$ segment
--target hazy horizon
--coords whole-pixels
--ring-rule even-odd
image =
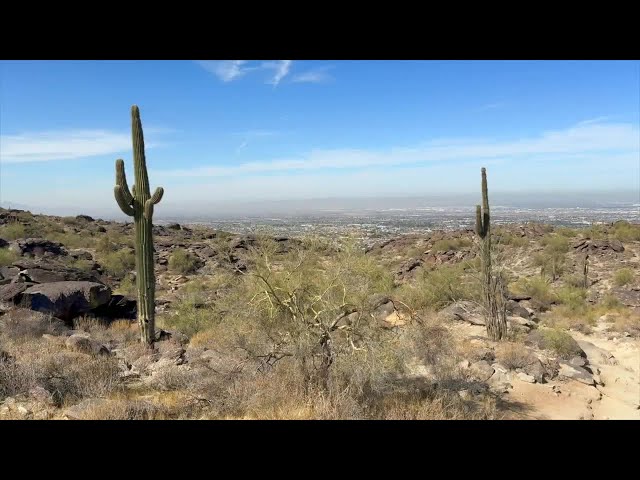
[[[154,219],[161,221],[168,219],[217,219],[241,217],[263,217],[275,214],[287,216],[302,215],[315,215],[339,212],[361,213],[369,211],[382,212],[388,211],[390,215],[395,211],[445,208],[443,209],[469,209],[469,215],[473,215],[479,199],[479,193],[407,196],[363,197],[303,198],[284,200],[266,200],[255,202],[214,203],[201,205],[197,208],[187,207],[178,203],[168,203],[155,213]],[[624,207],[637,210],[640,217],[640,192],[621,191],[542,192],[490,192],[490,199],[492,206],[496,211],[502,208],[536,209],[573,208],[590,209]],[[63,216],[85,214],[109,220],[128,220],[116,206],[105,208],[93,207],[89,205],[82,206],[50,207],[6,201],[0,201],[0,207],[5,208],[29,209],[32,213]]]
[[[0,61],[0,118],[0,201],[47,211],[118,216],[114,195],[116,158],[124,159],[130,186],[133,182],[130,105],[140,106],[151,190],[162,185],[166,193],[155,211],[156,218],[206,214],[227,215],[287,211],[316,211],[328,208],[413,208],[427,197],[432,204],[453,202],[473,208],[480,194],[480,167],[487,167],[491,203],[519,202],[523,205],[593,204],[589,191],[603,203],[603,197],[635,196],[640,190],[640,61],[333,61],[263,60],[175,61],[4,61]]]

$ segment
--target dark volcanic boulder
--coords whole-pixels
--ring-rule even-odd
[[[19,268],[32,281],[36,283],[46,283],[64,281],[82,281],[101,282],[100,274],[96,270],[86,271],[69,267],[52,259],[43,259],[36,260],[22,259],[14,262],[13,266]]]
[[[87,215],[77,215],[75,218],[78,220],[89,222],[94,222],[95,220],[91,217]]]
[[[413,258],[404,262],[395,273],[396,278],[400,280],[404,279],[412,275],[415,269],[423,265],[424,261],[420,258]]]
[[[137,304],[136,300],[128,298],[122,295],[113,295],[108,302],[92,310],[92,312],[96,317],[114,319],[135,319],[137,311]]]
[[[33,286],[33,283],[13,283],[6,285],[0,286],[0,301],[5,302],[11,302],[15,304],[19,303],[21,296],[22,292],[23,292],[30,287]]]
[[[608,251],[619,253],[625,251],[623,244],[619,240],[611,239],[603,240],[587,239],[583,239],[573,244],[573,248],[578,252],[599,253],[604,253]]]
[[[19,267],[8,267],[0,267],[0,285],[9,284],[15,278],[16,278],[20,271]]]
[[[26,307],[45,313],[49,313],[64,320],[68,320],[107,303],[111,298],[111,290],[106,286],[98,283],[78,281],[65,281],[31,286],[22,293],[21,303]]]
[[[21,255],[31,255],[40,257],[46,255],[58,255],[67,256],[67,251],[61,243],[39,238],[19,239],[12,243],[10,249]]]
[[[1,238],[0,239],[0,248],[3,248],[8,247],[9,243],[9,242]]]

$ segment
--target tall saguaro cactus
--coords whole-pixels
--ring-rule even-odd
[[[116,184],[114,188],[115,198],[119,206],[124,213],[134,218],[135,230],[135,245],[137,297],[137,315],[141,333],[141,341],[149,344],[153,343],[155,336],[155,287],[154,264],[152,230],[152,220],[154,205],[160,202],[164,192],[163,187],[158,187],[151,196],[146,165],[143,132],[140,116],[139,108],[134,104],[131,108],[133,152],[135,183],[130,191],[127,183],[123,159],[116,160]]]
[[[490,215],[486,170],[483,166],[481,170],[482,176],[482,206],[476,205],[476,232],[480,239],[481,247],[482,291],[487,332],[488,336],[493,340],[500,340],[507,334],[506,311],[506,302],[501,275],[493,275],[491,259],[492,250],[491,246]]]

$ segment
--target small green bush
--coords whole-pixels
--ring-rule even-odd
[[[619,221],[614,224],[613,235],[615,238],[623,242],[636,241],[640,241],[640,225],[633,225],[626,221]]]
[[[570,228],[566,227],[559,227],[555,229],[555,233],[558,235],[565,237],[570,238],[576,237],[578,235],[578,231],[575,229]]]
[[[182,274],[186,274],[194,272],[198,264],[198,259],[192,254],[183,249],[179,248],[173,252],[169,258],[168,266],[171,271]]]
[[[403,284],[397,291],[400,298],[414,310],[429,309],[440,309],[458,300],[471,300],[479,298],[478,283],[466,275],[462,264],[452,266],[446,265],[431,271],[423,270],[417,275],[414,284]]]
[[[29,233],[26,227],[19,223],[12,223],[4,225],[0,228],[0,237],[9,240],[14,240],[28,237]]]
[[[16,253],[11,250],[7,248],[4,248],[0,249],[0,267],[11,265],[13,261],[17,260],[18,256]]]
[[[471,246],[472,242],[466,238],[457,238],[453,239],[445,239],[439,240],[435,242],[432,249],[437,252],[438,251],[455,251],[467,247]]]
[[[579,351],[579,347],[571,335],[563,331],[556,329],[546,329],[541,331],[544,341],[545,348],[554,352],[562,358],[569,359],[576,355]]]
[[[634,278],[634,274],[632,270],[627,268],[622,268],[615,273],[614,278],[614,284],[617,286],[623,286],[631,283]]]
[[[135,268],[135,256],[133,252],[126,250],[122,250],[113,252],[102,255],[99,262],[102,266],[105,272],[116,277],[122,277]]]
[[[549,305],[557,300],[557,299],[549,284],[548,280],[541,277],[534,277],[530,278],[522,278],[515,282],[512,287],[515,292],[530,295],[532,298],[545,305]]]
[[[529,244],[529,240],[525,237],[523,237],[507,233],[506,234],[500,235],[499,239],[498,244],[511,246],[516,247],[521,247],[525,246]]]

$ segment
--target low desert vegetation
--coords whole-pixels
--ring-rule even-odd
[[[510,370],[514,370],[524,368],[537,359],[526,346],[519,342],[505,342],[498,346],[496,353],[496,360]]]
[[[624,286],[629,284],[633,282],[634,277],[634,273],[631,269],[627,268],[623,268],[616,271],[613,278],[614,284],[617,286]]]
[[[557,299],[548,280],[542,277],[530,277],[528,278],[522,277],[511,284],[511,289],[516,293],[525,294],[530,296],[544,308],[548,308],[557,301]]]
[[[640,225],[636,224],[631,224],[626,221],[617,221],[613,226],[613,237],[623,242],[640,241]]]
[[[504,245],[514,247],[518,247],[516,248],[523,247],[529,245],[529,240],[525,237],[508,233],[503,233],[498,236],[497,245]]]
[[[432,250],[437,252],[456,251],[468,247],[472,246],[472,240],[465,238],[454,238],[452,239],[444,239],[436,241],[433,245]]]
[[[536,331],[535,335],[539,337],[539,341],[538,346],[543,349],[549,350],[562,359],[569,359],[577,355],[579,351],[579,348],[576,342],[571,335],[561,329],[553,328],[547,328]]]
[[[16,259],[17,261],[18,256],[15,252],[7,248],[0,248],[0,267],[11,265]]]
[[[119,277],[123,277],[129,273],[132,272],[135,267],[135,255],[131,249],[122,249],[122,250],[110,252],[105,254],[101,254],[98,256],[98,260],[103,269],[107,274]]]
[[[480,296],[479,286],[468,261],[453,266],[445,265],[433,270],[422,269],[417,275],[414,282],[402,285],[397,292],[398,297],[415,311],[426,310],[435,310],[443,308],[452,303],[463,300],[478,300]]]
[[[573,228],[563,227],[557,227],[554,231],[555,234],[568,238],[572,238],[576,237],[579,233],[579,230]]]
[[[168,262],[169,270],[176,273],[185,274],[193,273],[196,269],[198,265],[198,259],[191,253],[181,248],[177,248],[171,255]]]
[[[540,267],[541,276],[545,276],[554,281],[560,277],[564,271],[565,263],[565,254],[569,251],[569,246],[567,238],[561,235],[549,234],[542,238],[541,243],[544,247],[544,251],[533,256],[533,265]]]
[[[30,236],[31,230],[24,225],[20,223],[8,223],[0,227],[0,238],[3,238],[7,240],[14,240],[24,238]]]

